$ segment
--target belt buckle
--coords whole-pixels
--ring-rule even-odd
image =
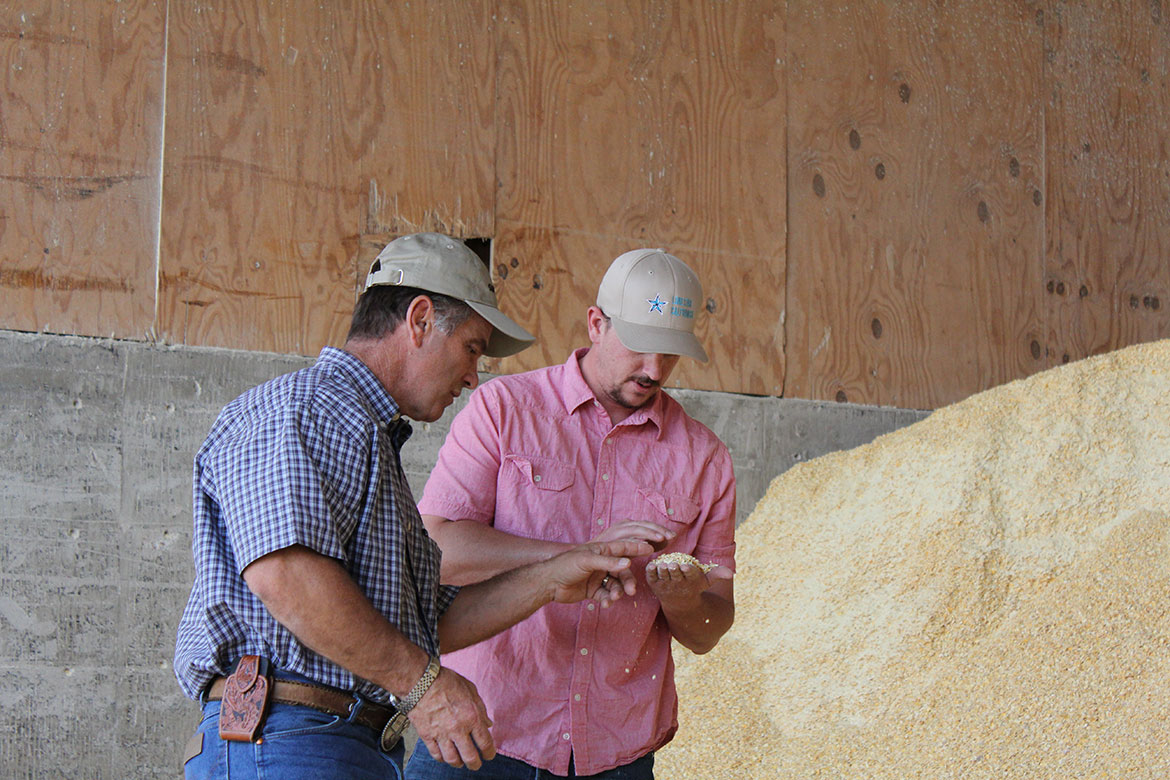
[[[382,731],[380,738],[380,746],[383,752],[389,752],[396,747],[409,724],[409,719],[407,715],[395,709],[393,714],[386,723]]]

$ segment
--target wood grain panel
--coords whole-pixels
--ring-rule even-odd
[[[1047,124],[1048,148],[1048,236],[1045,296],[1048,306],[1050,363],[1065,362],[1170,335],[1170,145],[1170,9],[1159,3],[1126,0],[1101,4],[1054,2],[1048,4],[1046,31],[1051,86]]]
[[[401,4],[286,2],[257,3],[244,0],[216,13],[183,4],[171,24],[172,65],[168,73],[168,114],[181,119],[167,135],[161,320],[171,339],[184,342],[307,354],[343,339],[362,269],[355,268],[359,236],[368,232],[438,229],[477,233],[491,230],[491,134],[481,130],[485,114],[478,101],[491,101],[490,55],[478,53],[491,34],[484,3]]]
[[[494,236],[495,229],[495,87],[496,59],[493,0],[429,0],[425,2],[368,4],[379,8],[376,16],[368,9],[364,36],[368,59],[353,76],[356,82],[373,77],[351,110],[363,129],[362,169],[369,189],[366,233],[386,232],[398,235],[420,231],[436,231],[462,238]]]
[[[788,378],[786,396],[930,409],[1043,367],[1040,285],[1043,219],[1042,73],[1041,30],[1036,13],[1025,4],[950,3],[914,4],[793,1],[789,3],[790,82]]]
[[[163,96],[165,5],[149,0],[118,3],[66,3],[36,0],[0,7],[0,68],[5,75],[0,100],[0,327],[86,335],[144,338],[153,324]]]
[[[781,2],[708,3],[642,1],[622,4],[545,4],[517,0],[499,4],[498,159],[500,181],[496,255],[526,281],[501,280],[502,305],[517,307],[521,321],[539,331],[542,345],[501,363],[500,370],[518,371],[561,359],[577,341],[575,328],[608,263],[620,252],[640,246],[665,246],[693,265],[703,281],[712,311],[699,324],[718,348],[702,371],[680,370],[695,387],[766,394],[780,391],[784,368],[779,324],[783,321],[785,242],[784,102],[781,55],[784,34]]]

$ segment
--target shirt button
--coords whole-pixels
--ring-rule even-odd
[[[595,609],[595,605],[592,601],[587,604],[587,610],[592,611]]]
[[[603,481],[608,481],[610,478],[611,477],[607,474],[603,474],[602,477]]]
[[[540,482],[542,478],[541,475],[537,474],[533,478],[535,482]]]
[[[667,509],[667,514],[672,516],[675,514],[675,510],[672,508]],[[539,477],[536,478],[539,480]]]
[[[575,694],[574,696],[574,700],[579,702],[581,699],[581,695],[579,694]]]
[[[568,733],[564,733],[562,736],[564,740],[569,740],[570,738],[570,734]]]
[[[588,653],[588,649],[584,648],[581,648],[580,652],[582,656],[586,656]]]
[[[597,521],[597,523],[599,526],[603,526],[604,524],[604,520],[603,518],[599,518]]]

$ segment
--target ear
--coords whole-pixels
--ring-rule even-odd
[[[600,308],[596,306],[590,306],[587,312],[587,327],[590,340],[594,345],[600,343],[603,334],[611,325]]]
[[[434,303],[427,295],[419,295],[413,299],[408,308],[405,320],[411,343],[417,347],[421,347],[425,340],[434,330]]]

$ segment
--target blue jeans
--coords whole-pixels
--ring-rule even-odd
[[[404,749],[402,741],[389,753],[383,753],[378,746],[379,735],[368,727],[308,707],[272,703],[261,729],[261,739],[256,743],[221,740],[218,735],[219,700],[204,703],[203,714],[195,739],[202,735],[202,751],[187,762],[184,768],[186,780],[325,780],[401,780]]]
[[[456,768],[434,759],[422,743],[418,741],[407,765],[405,777],[409,780],[544,780],[563,777],[545,770],[536,768],[522,761],[499,754],[490,761],[485,761],[479,770],[471,771],[464,767]],[[571,761],[568,777],[592,780],[654,780],[653,770],[654,756],[650,753],[628,764],[593,775],[586,776],[576,775]]]

